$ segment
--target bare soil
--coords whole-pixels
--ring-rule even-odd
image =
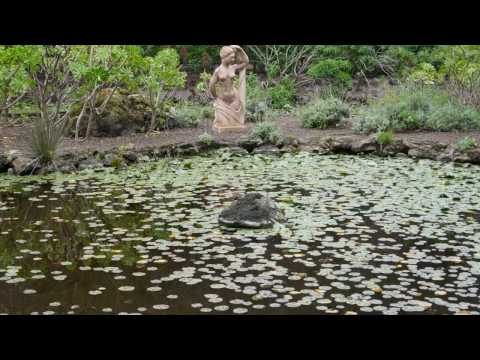
[[[86,151],[106,151],[126,145],[134,151],[149,147],[160,147],[166,145],[178,144],[196,141],[200,135],[206,132],[210,134],[220,141],[235,143],[242,137],[250,134],[253,124],[249,124],[244,132],[227,133],[218,135],[211,132],[211,122],[206,122],[197,128],[191,129],[175,129],[153,133],[149,135],[141,134],[112,138],[92,138],[76,143],[72,138],[65,138],[60,150],[60,154],[74,153]],[[355,134],[350,128],[341,128],[322,130],[303,128],[299,120],[293,117],[279,117],[275,121],[285,136],[294,136],[306,144],[312,144],[326,137],[352,136],[358,138],[366,138],[367,135]],[[469,135],[480,143],[480,132],[439,132],[419,131],[406,133],[397,133],[396,138],[410,141],[415,143],[432,142],[446,144],[453,144]],[[0,153],[15,149],[28,154],[28,142],[30,131],[30,125],[10,126],[0,126]]]

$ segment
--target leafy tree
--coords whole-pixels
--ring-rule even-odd
[[[8,117],[8,110],[24,98],[28,91],[32,89],[35,84],[29,76],[28,71],[29,67],[34,66],[39,61],[39,57],[35,47],[29,46],[0,46],[0,115],[5,114],[5,117]]]
[[[157,123],[157,114],[159,106],[172,96],[172,91],[185,85],[186,74],[180,70],[180,61],[179,56],[175,49],[169,48],[159,51],[155,57],[146,57],[143,62],[142,71],[139,80],[140,85],[146,94],[146,98],[150,108],[151,114],[151,121],[149,131],[153,131]]]
[[[72,63],[76,61],[79,52],[73,51],[73,47],[65,45],[50,45],[46,46],[34,46],[32,49],[35,55],[39,60],[29,67],[28,73],[30,78],[35,84],[35,90],[34,95],[40,111],[41,118],[45,120],[49,120],[56,123],[62,122],[68,118],[71,103],[75,92],[79,87],[79,82],[73,78],[70,69]]]
[[[247,48],[250,53],[252,53],[252,59],[260,63],[268,73],[270,77],[292,75],[296,77],[304,74],[307,70],[312,61],[316,58],[318,51],[318,46],[314,45],[248,45]]]
[[[73,101],[73,94],[78,90],[79,84],[72,76],[70,69],[70,65],[75,62],[78,55],[71,46],[63,45],[50,45],[48,46],[32,46],[32,54],[37,59],[32,66],[29,66],[28,73],[31,81],[35,82],[35,89],[34,94],[40,113],[40,117],[35,123],[32,131],[31,148],[33,153],[38,161],[44,164],[52,163],[59,145],[61,144]]]
[[[464,103],[480,108],[480,45],[465,45],[463,46],[444,46],[439,49],[439,53],[444,59],[443,64],[440,68],[440,73],[442,77],[446,78],[445,84],[451,93],[460,99]]]
[[[189,66],[195,73],[202,71],[204,72],[211,71],[211,66],[215,63],[220,63],[219,53],[222,45],[175,45],[174,47],[181,55],[181,59],[184,64]]]
[[[141,48],[134,46],[117,45],[99,46],[92,46],[76,46],[74,49],[78,54],[76,61],[71,64],[71,70],[74,78],[81,83],[78,94],[79,100],[83,105],[76,121],[75,132],[75,139],[78,140],[81,122],[87,110],[89,115],[85,137],[88,138],[93,117],[102,114],[118,88],[122,86],[131,87],[135,87],[135,78],[134,73],[141,60]],[[97,106],[97,98],[101,89],[109,88],[110,90],[103,103]]]
[[[421,85],[435,85],[438,79],[438,75],[437,71],[433,65],[429,63],[420,63],[408,77],[408,80]]]

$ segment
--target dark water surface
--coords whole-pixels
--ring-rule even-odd
[[[140,165],[124,171],[86,172],[76,175],[55,175],[28,179],[0,176],[0,314],[393,314],[479,314],[478,293],[480,266],[480,167],[404,159],[365,158],[346,156],[319,156],[303,153],[275,158],[256,156],[237,158],[222,152],[213,157],[198,157]],[[287,221],[269,230],[228,230],[218,226],[217,215],[235,196],[246,191],[257,191],[269,194],[285,212]]]

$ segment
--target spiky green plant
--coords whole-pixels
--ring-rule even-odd
[[[30,147],[32,154],[38,163],[39,164],[44,166],[54,164],[58,149],[63,141],[67,122],[63,121],[55,122],[47,118],[42,117],[36,120],[32,128],[32,132],[30,142]]]

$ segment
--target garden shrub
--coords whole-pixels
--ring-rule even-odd
[[[416,67],[408,77],[408,80],[414,83],[425,85],[433,85],[437,82],[438,78],[438,74],[436,68],[432,64],[428,63],[421,63]]]
[[[278,84],[274,86],[269,89],[269,94],[271,98],[271,104],[274,109],[283,109],[287,108],[293,104],[295,96],[295,84],[294,80],[288,77],[284,77]]]
[[[263,85],[257,75],[253,74],[249,74],[247,77],[247,88],[246,111],[246,117],[247,121],[254,122],[265,121],[270,108],[271,100],[268,91]]]
[[[349,106],[339,99],[334,97],[328,98],[320,98],[316,99],[301,109],[300,108],[299,115],[304,128],[316,128],[325,129],[329,127],[335,126],[343,119],[349,117],[350,113]]]
[[[442,105],[434,109],[426,121],[425,128],[435,130],[447,131],[460,130],[475,130],[480,129],[480,112],[473,108],[468,106],[464,106],[458,103],[452,101]]]
[[[246,113],[246,120],[250,122],[259,122],[267,120],[267,119],[270,115],[269,108],[267,102],[260,102],[255,104],[247,106]]]
[[[317,45],[247,45],[246,48],[250,56],[251,62],[256,64],[265,71],[270,78],[281,77],[289,75],[297,75],[304,74],[313,60],[314,60],[318,52],[319,46]]]
[[[198,139],[199,143],[206,146],[211,146],[214,141],[214,140],[213,136],[207,133],[204,133],[200,135]]]
[[[281,131],[276,124],[271,122],[265,121],[256,124],[253,129],[252,137],[259,139],[264,143],[276,145],[281,141],[282,137]]]
[[[325,79],[332,81],[335,84],[351,87],[352,83],[352,65],[349,60],[335,59],[324,59],[317,62],[310,67],[307,73],[309,76],[316,80]]]
[[[438,88],[430,87],[403,86],[387,92],[383,98],[379,99],[369,106],[361,109],[356,117],[353,128],[355,131],[365,133],[390,130],[395,131],[403,131],[423,129],[440,131],[463,130],[478,129],[480,125],[479,114],[475,109],[463,105],[454,99],[450,98],[446,92]]]
[[[211,77],[212,79],[212,74],[211,74],[207,72],[202,72],[200,75],[199,81],[195,87],[194,97],[194,101],[202,105],[206,105],[211,104],[212,98],[211,100],[211,96],[209,92],[209,84]]]
[[[256,74],[248,74],[246,80],[247,84],[247,104],[253,104],[261,102],[269,102],[269,96],[268,92]]]
[[[214,115],[214,111],[211,105],[204,106],[196,104],[184,103],[174,107],[170,110],[169,115],[175,119],[175,127],[184,128],[193,128],[198,126],[201,120],[206,119],[213,119]]]
[[[474,138],[466,137],[458,142],[455,146],[456,150],[463,153],[473,149],[478,146]]]

